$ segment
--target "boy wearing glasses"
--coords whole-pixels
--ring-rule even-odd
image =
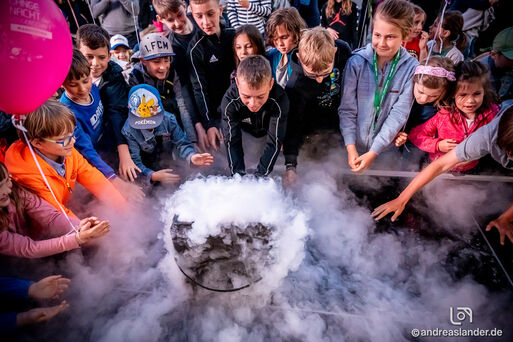
[[[76,120],[72,112],[64,105],[53,100],[48,100],[32,113],[27,114],[24,124],[28,140],[31,146],[29,147],[24,137],[12,144],[6,153],[5,163],[14,180],[23,186],[28,188],[58,209],[62,206],[68,215],[75,216],[71,210],[65,207],[70,197],[76,182],[78,182],[106,204],[121,209],[125,209],[126,205],[125,199],[98,169],[90,165],[74,147]],[[40,172],[29,148],[32,147],[42,171],[45,175],[51,190],[49,189]]]
[[[338,131],[339,127],[338,118],[338,108],[341,98],[341,77],[346,63],[351,54],[351,50],[348,44],[341,40],[334,40],[326,28],[319,27],[303,31],[299,44],[298,51],[293,53],[291,57],[291,64],[292,72],[286,86],[286,90],[290,103],[290,109],[288,118],[287,129],[283,147],[283,151],[285,158],[286,169],[283,180],[285,185],[292,185],[297,180],[296,168],[299,149],[305,137],[318,129]]]
[[[276,160],[279,154],[285,134],[289,103],[286,93],[273,79],[270,63],[265,57],[259,55],[249,56],[242,60],[237,69],[236,84],[232,84],[225,94],[221,103],[224,135],[229,167],[232,175],[236,173],[245,174],[245,166],[243,145],[243,131],[244,132],[259,140],[260,150],[262,150],[258,165],[255,172],[256,176],[267,176],[273,169]],[[247,134],[244,139],[251,139]]]

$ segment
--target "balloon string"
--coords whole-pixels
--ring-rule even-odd
[[[46,185],[53,197],[59,208],[66,218],[68,222],[74,231],[77,233],[80,231],[72,224],[71,220],[61,205],[53,191],[38,161],[35,153],[32,147],[26,134],[26,130],[23,125],[20,119],[13,116],[12,120],[15,127],[19,129],[23,134],[24,138],[33,158],[40,173]]]
[[[132,9],[132,13],[134,22],[136,37],[138,46],[140,43],[139,35],[138,28],[139,30],[136,17],[134,9],[134,5],[132,1],[131,3]]]
[[[92,19],[94,24],[96,24],[96,23],[93,13],[91,6],[91,2],[90,0],[85,2],[87,3]]]

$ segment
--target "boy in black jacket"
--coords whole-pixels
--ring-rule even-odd
[[[291,57],[291,64],[292,72],[286,86],[286,91],[291,104],[288,118],[286,135],[283,148],[285,158],[286,170],[284,177],[284,185],[290,185],[296,181],[297,177],[296,173],[297,157],[304,138],[315,130],[326,129],[335,131],[339,130],[338,107],[341,100],[341,84],[342,74],[346,63],[351,54],[351,49],[346,42],[339,40],[334,41],[327,29],[320,27],[307,30],[302,34],[298,51],[293,53]]]
[[[220,116],[218,109],[224,94],[230,85],[230,74],[235,68],[233,53],[234,30],[223,26],[220,22],[220,17],[222,13],[222,7],[217,0],[190,0],[190,6],[193,17],[200,29],[190,41],[188,51],[190,66],[190,75],[196,104],[198,108],[201,123],[196,124],[199,146],[203,144],[218,151],[217,140],[222,141],[222,137],[218,129]]]
[[[136,170],[138,169],[131,159],[127,143],[121,132],[122,127],[128,116],[128,86],[122,74],[122,68],[115,62],[111,60],[109,35],[105,30],[94,24],[87,24],[80,27],[77,33],[76,45],[78,50],[86,57],[91,67],[91,76],[94,82],[99,88],[100,96],[104,109],[104,115],[108,122],[106,134],[113,139],[112,146],[107,147],[112,150],[116,146],[119,159],[119,172],[123,178],[133,181],[137,176]],[[112,180],[119,189],[130,197],[134,197],[141,200],[143,196],[142,190],[128,183],[122,181],[117,177]]]
[[[279,85],[274,83],[269,62],[265,57],[258,55],[245,57],[238,66],[236,82],[228,89],[223,98],[221,105],[223,120],[223,129],[228,158],[229,167],[232,175],[236,173],[245,174],[244,154],[242,144],[242,130],[258,138],[267,137],[265,148],[261,156],[255,175],[262,176],[267,176],[273,169],[274,164],[279,154],[285,134],[289,103],[286,93]]]

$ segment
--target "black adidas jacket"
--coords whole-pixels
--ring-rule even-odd
[[[225,28],[221,23],[221,33],[219,38],[217,35],[206,35],[200,28],[190,42],[187,53],[190,65],[190,76],[195,100],[199,113],[200,120],[205,129],[213,127],[218,124],[220,117],[218,109],[224,94],[230,85],[230,74],[235,68],[233,49],[234,30],[230,28]]]
[[[262,137],[267,136],[266,146],[260,159],[256,172],[256,174],[266,176],[272,171],[282,145],[283,140],[285,136],[289,106],[289,102],[286,92],[275,82],[269,94],[269,98],[259,111],[255,113],[250,111],[241,101],[236,83],[233,83],[224,95],[221,105],[221,109],[223,121],[223,129],[224,139],[227,150],[227,158],[232,175],[236,173],[245,174],[244,154],[242,144],[242,134],[241,129],[256,137]]]

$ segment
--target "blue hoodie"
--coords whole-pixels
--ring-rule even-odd
[[[388,91],[383,100],[381,110],[374,131],[374,96],[376,87],[373,68],[373,57],[374,51],[370,43],[366,47],[356,50],[347,63],[344,72],[342,100],[338,110],[340,121],[340,128],[346,145],[355,144],[359,152],[366,152],[371,150],[378,154],[382,152],[390,145],[397,134],[407,121],[414,98],[413,93],[413,82],[412,78],[418,61],[413,57],[401,46],[400,51],[400,57],[395,75],[391,81]],[[385,75],[389,72],[391,61],[385,65]]]

